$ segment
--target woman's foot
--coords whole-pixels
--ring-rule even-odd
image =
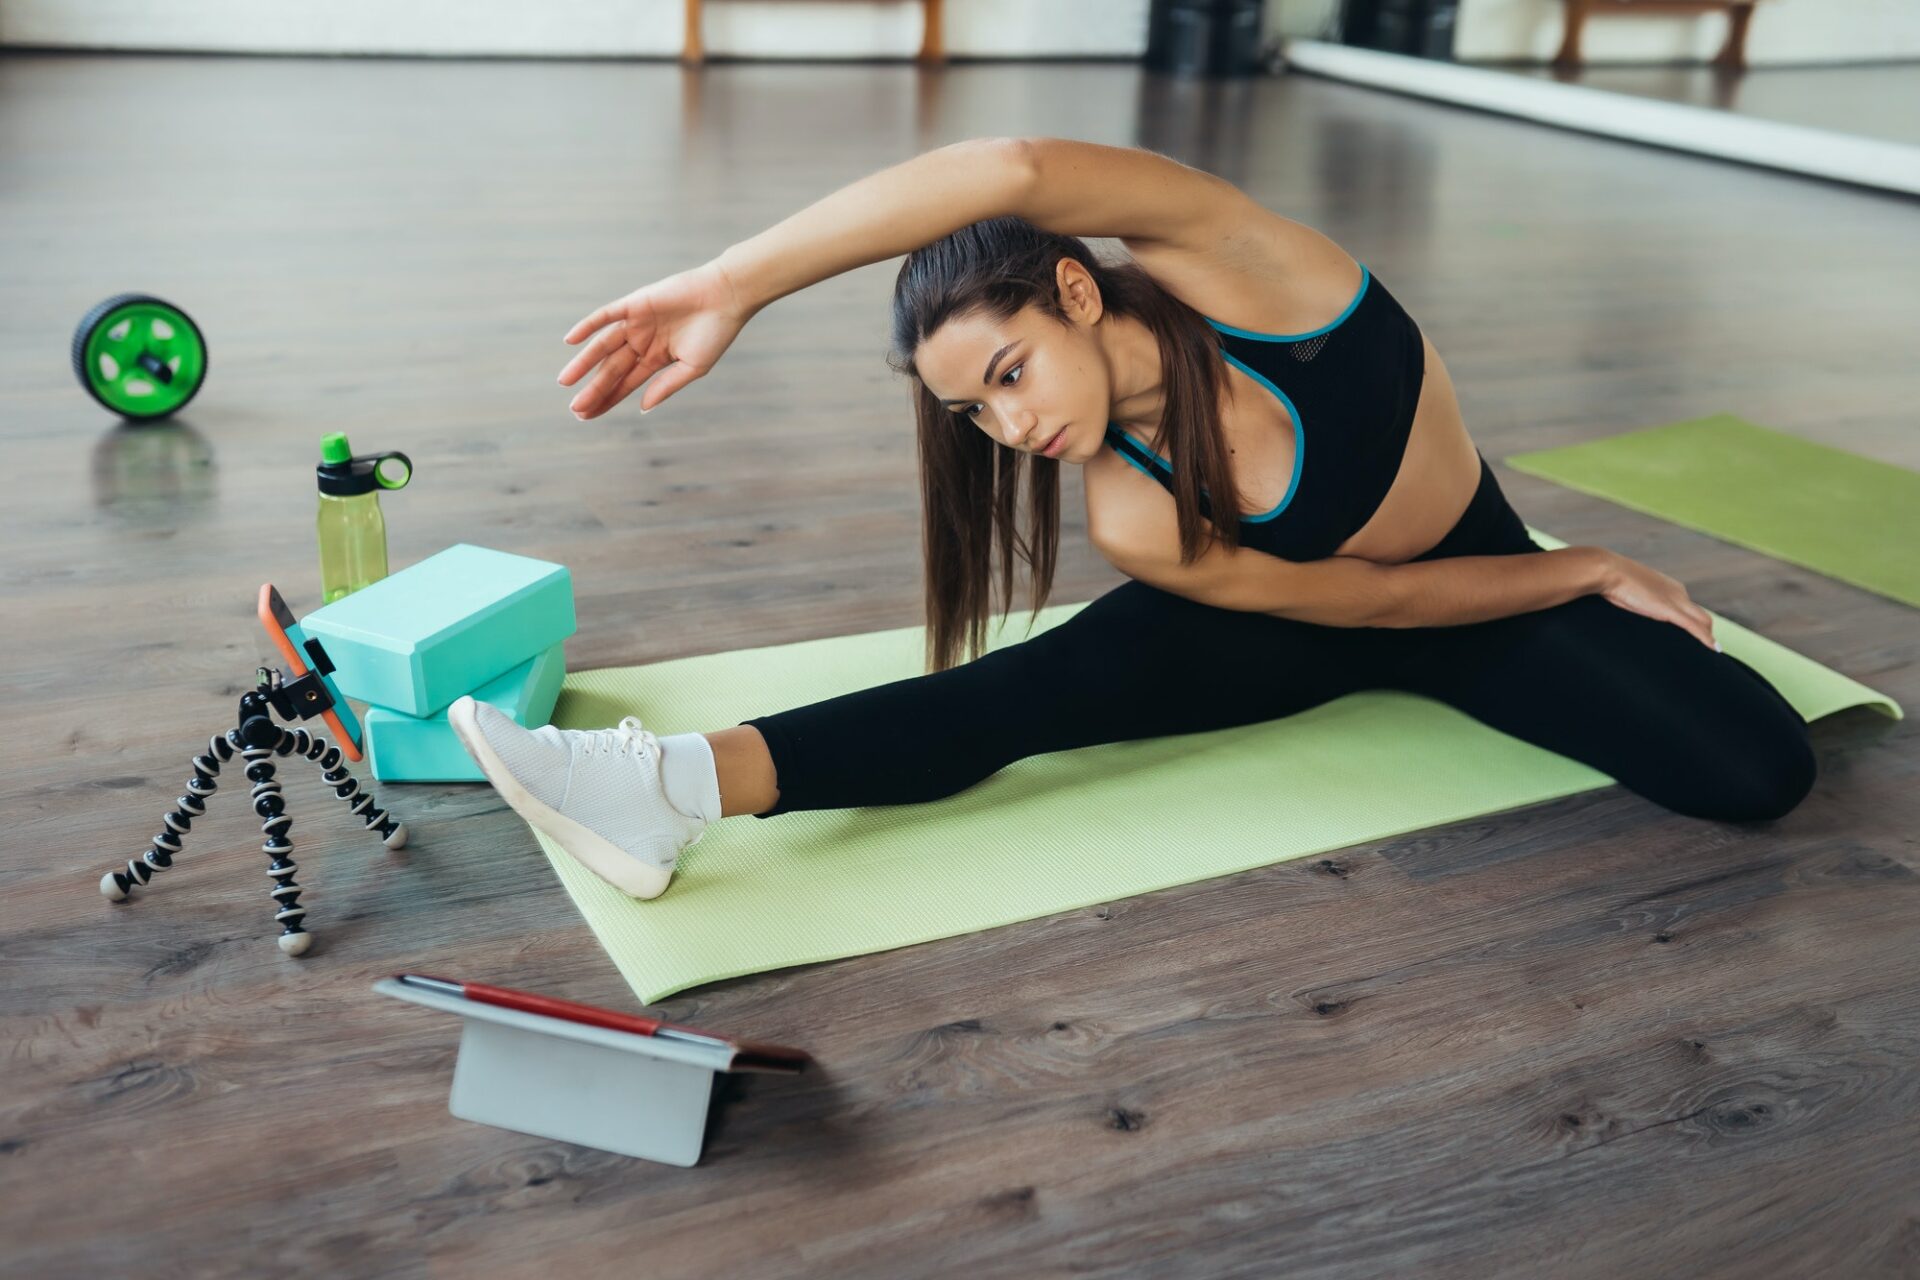
[[[705,818],[685,814],[668,800],[662,778],[660,740],[635,717],[626,717],[617,728],[585,731],[544,727],[530,732],[492,705],[464,696],[448,707],[448,722],[492,785],[516,812],[590,870],[634,898],[655,898],[669,885],[680,851],[699,840],[707,824]]]

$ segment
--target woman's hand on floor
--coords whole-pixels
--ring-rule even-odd
[[[1609,551],[1609,570],[1599,594],[1619,607],[1680,626],[1708,646],[1719,652],[1720,646],[1713,636],[1713,617],[1708,611],[1691,601],[1686,589],[1680,582],[1650,567]]]
[[[601,415],[651,378],[639,405],[643,414],[713,367],[752,314],[740,304],[731,282],[714,261],[649,284],[596,310],[573,326],[563,340],[572,345],[594,335],[592,341],[565,366],[558,377],[559,385],[572,385],[591,372],[588,383],[575,395],[570,407],[583,421]]]

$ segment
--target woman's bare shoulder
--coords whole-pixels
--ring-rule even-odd
[[[1358,262],[1330,238],[1305,224],[1255,205],[1207,250],[1121,240],[1129,255],[1157,282],[1196,311],[1223,324],[1263,333],[1293,333],[1315,328],[1350,302],[1361,274]]]
[[[1082,465],[1089,540],[1099,549],[1116,543],[1121,537],[1164,537],[1169,529],[1177,539],[1177,525],[1174,498],[1162,486],[1138,472],[1110,446]]]

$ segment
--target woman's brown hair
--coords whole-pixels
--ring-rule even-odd
[[[1018,217],[1003,216],[974,223],[910,253],[898,274],[893,295],[890,366],[911,376],[923,502],[927,670],[932,673],[957,665],[963,641],[970,661],[985,651],[994,546],[998,542],[1003,616],[1011,611],[1014,553],[1029,565],[1033,616],[1044,606],[1052,584],[1059,534],[1059,461],[998,445],[962,413],[947,410],[920,379],[912,360],[921,342],[952,317],[976,312],[1003,321],[1030,305],[1064,326],[1069,323],[1057,293],[1056,265],[1064,257],[1080,262],[1097,285],[1105,316],[1133,317],[1155,334],[1161,365],[1163,411],[1155,451],[1171,460],[1181,562],[1190,564],[1214,540],[1237,546],[1237,521],[1211,525],[1200,510],[1201,493],[1234,493],[1216,408],[1225,380],[1216,338],[1203,318],[1130,261],[1102,263],[1080,238],[1047,232]],[[1017,530],[1014,512],[1022,475],[1027,478],[1029,529]]]

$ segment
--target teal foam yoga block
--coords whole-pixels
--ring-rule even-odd
[[[308,635],[319,637],[336,670],[333,680],[349,698],[424,718],[567,638],[576,628],[570,573],[565,567],[545,561],[459,543],[307,615],[300,623]]]
[[[363,718],[366,755],[375,778],[382,781],[484,781],[484,776],[448,724],[445,709],[431,717],[417,718],[381,706],[369,706]],[[557,642],[545,652],[472,692],[475,699],[494,705],[525,727],[536,728],[550,722],[565,673],[564,642]]]

